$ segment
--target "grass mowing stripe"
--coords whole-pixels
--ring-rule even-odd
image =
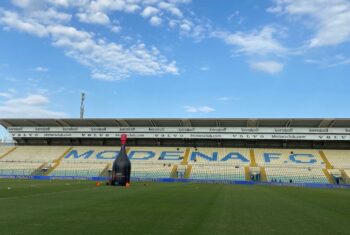
[[[25,195],[20,196],[6,197],[0,197],[0,201],[8,199],[17,199],[26,198],[42,196],[48,196],[63,193],[67,193],[80,191],[84,191],[95,190],[95,188],[84,188],[80,189],[73,189],[64,191],[58,191],[42,193],[36,193]]]
[[[0,234],[98,234],[109,233],[132,234],[331,234],[349,234],[350,226],[347,221],[350,216],[350,190],[339,190],[281,187],[233,185],[183,183],[147,183],[135,182],[130,188],[110,187],[105,186],[95,187],[94,182],[55,181],[47,186],[47,182],[19,181],[14,181],[5,182],[21,189],[17,191],[0,191],[0,197],[9,192],[12,197],[20,197],[13,200],[7,199],[0,202],[0,211],[5,213],[0,213]],[[39,184],[35,188],[31,197],[26,190],[30,190],[30,184]]]

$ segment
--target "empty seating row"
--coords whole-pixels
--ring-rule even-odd
[[[16,161],[21,161],[42,162],[40,163],[47,162],[52,162],[56,159],[63,155],[69,148],[70,147],[58,146],[21,146],[19,147],[18,147],[13,151],[9,154],[5,156],[2,160],[7,161],[15,160]]]
[[[332,165],[336,168],[345,168],[350,169],[350,151],[346,150],[323,150],[327,158],[331,164]]]
[[[0,158],[5,154],[10,151],[13,147],[9,146],[0,146]]]
[[[245,179],[245,172],[243,167],[235,168],[237,167],[231,166],[221,166],[215,165],[217,166],[199,165],[193,165],[192,168],[190,178],[193,179],[215,180],[231,180],[244,181]]]
[[[42,165],[40,163],[14,162],[0,162],[0,175],[21,175],[19,176],[25,175],[29,175]]]
[[[193,164],[211,164],[228,165],[249,166],[252,161],[250,154],[250,149],[244,148],[188,148],[188,155],[185,147],[128,147],[128,155],[132,162],[152,162],[156,163],[161,162],[179,163],[186,157],[188,157],[188,163]],[[1,160],[10,161],[52,162],[58,158],[63,157],[63,161],[67,161],[104,163],[113,162],[119,152],[120,147],[103,147],[87,146],[83,147],[47,146],[18,146],[15,150],[4,156]],[[317,168],[325,168],[326,164],[320,155],[318,150],[311,150],[305,149],[301,150],[285,149],[256,149],[253,149],[255,160],[258,166],[287,167],[297,167],[304,168],[308,167]],[[323,150],[329,162],[337,168],[350,169],[350,150]],[[0,147],[0,157],[9,151],[13,147]]]
[[[87,176],[85,177],[99,176],[103,170],[107,167],[107,164],[101,163],[92,163],[94,164],[88,163],[78,163],[80,164],[74,163],[62,163],[49,174],[52,176]]]
[[[144,178],[170,178],[173,167],[172,165],[168,164],[132,164],[132,166],[131,177]]]
[[[293,183],[318,183],[325,184],[329,183],[328,180],[322,170],[323,169],[316,169],[318,168],[311,169],[289,168],[265,168],[267,179],[268,182],[272,182]]]
[[[344,170],[344,171],[348,178],[349,177],[350,179],[350,170]]]

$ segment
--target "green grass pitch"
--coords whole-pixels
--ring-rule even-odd
[[[10,180],[0,179],[0,235],[13,234],[114,234],[350,234],[350,190],[342,189],[319,189],[288,187],[265,186],[179,183],[148,183],[134,182],[130,188],[112,187],[104,186],[96,187],[94,182],[86,181],[50,181]]]

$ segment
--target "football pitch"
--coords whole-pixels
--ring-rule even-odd
[[[350,234],[350,190],[342,189],[320,189],[270,186],[181,183],[151,183],[134,182],[130,188],[112,187],[104,186],[96,187],[94,182],[88,181],[41,181],[0,179],[0,235],[13,234],[110,234]]]

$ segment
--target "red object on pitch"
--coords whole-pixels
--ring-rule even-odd
[[[122,134],[121,137],[121,145],[125,145],[127,141],[127,135],[126,134]]]

